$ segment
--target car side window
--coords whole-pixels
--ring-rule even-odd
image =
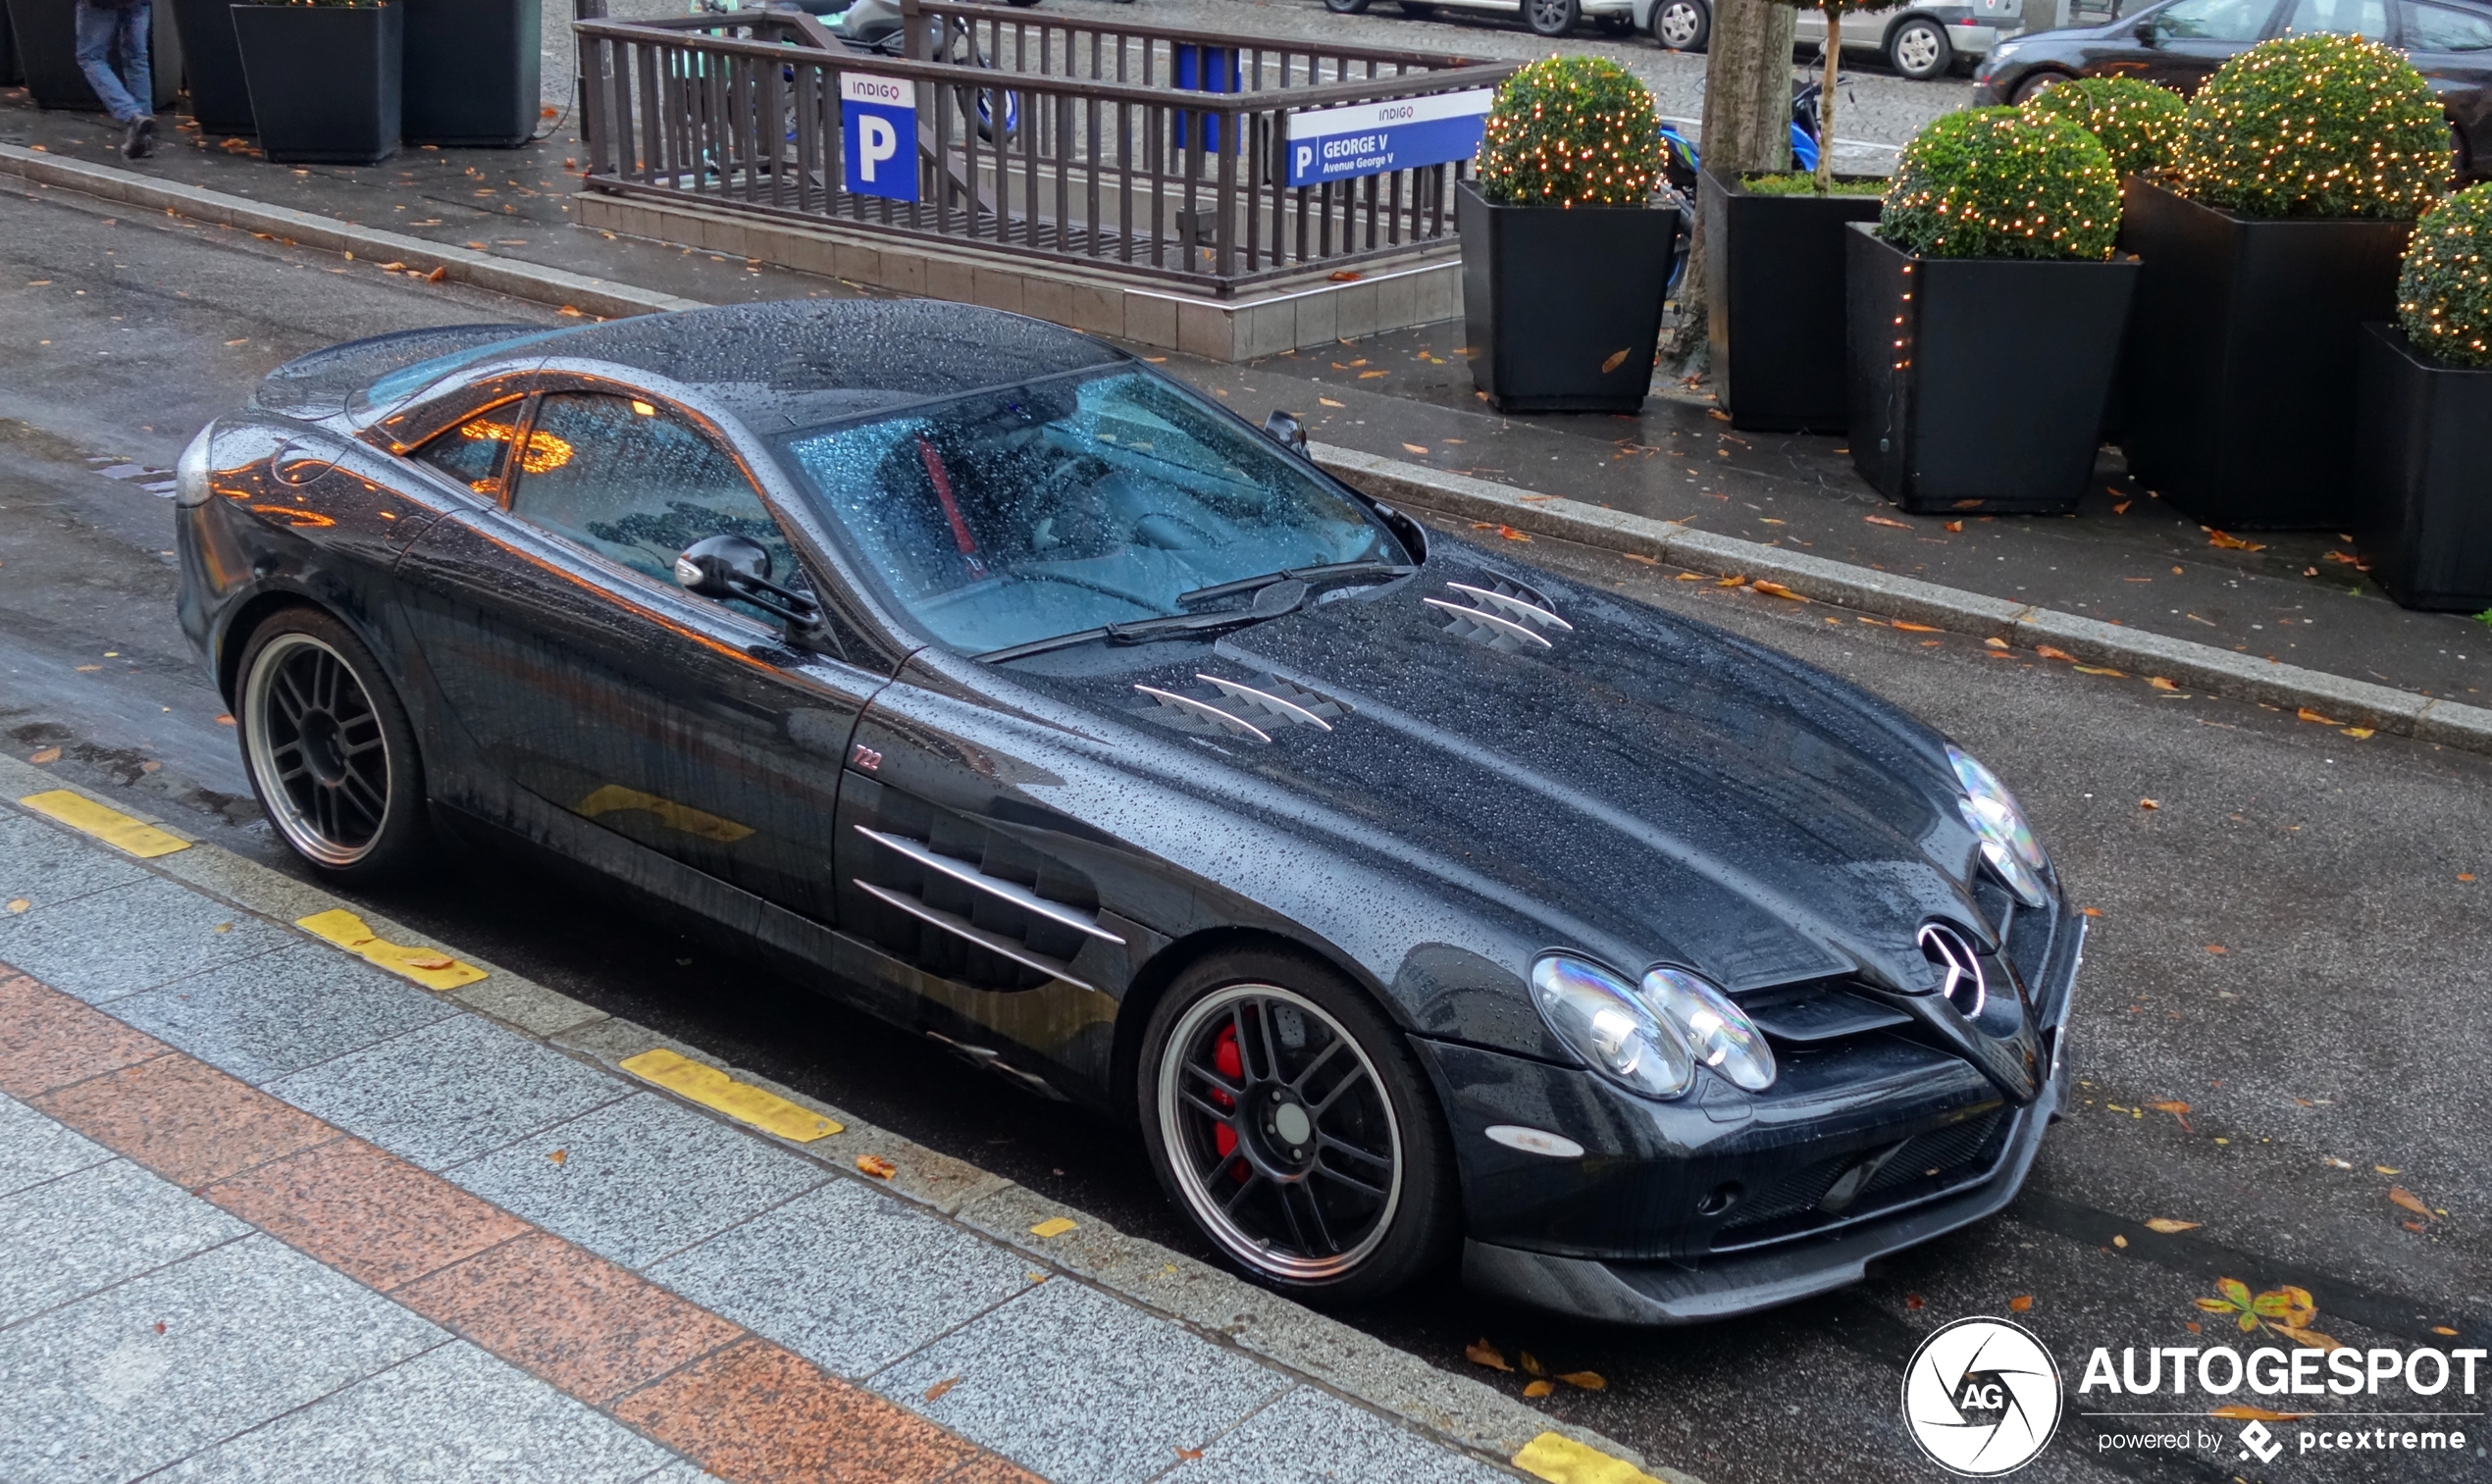
[[[2381,40],[2387,37],[2389,28],[2385,0],[2296,0],[2287,27],[2288,34],[2329,33],[2357,35]]]
[[[2492,16],[2444,6],[2410,2],[2404,6],[2406,18],[2406,46],[2414,50],[2437,52],[2471,52],[2492,50]]]
[[[672,586],[674,558],[689,545],[714,535],[736,535],[754,540],[770,553],[773,580],[802,591],[807,585],[794,551],[739,465],[700,432],[648,401],[608,394],[563,392],[544,395],[516,472],[511,513],[620,564]]]
[[[514,437],[525,402],[515,400],[476,416],[435,436],[416,451],[413,457],[432,466],[479,495],[498,502],[503,492],[501,472],[505,454]]]
[[[2273,8],[2272,0],[2181,0],[2156,14],[2153,21],[2157,39],[2180,39],[2250,43],[2258,40]]]

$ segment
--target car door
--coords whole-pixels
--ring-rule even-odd
[[[558,834],[530,824],[547,806],[815,920],[834,922],[837,902],[826,871],[842,758],[858,712],[890,670],[791,646],[777,624],[751,610],[686,592],[671,580],[675,553],[707,536],[742,535],[770,551],[775,580],[804,591],[811,580],[746,469],[711,427],[652,397],[590,389],[548,389],[534,397],[523,420],[485,431],[455,428],[415,453],[494,500],[435,523],[398,563],[430,686],[466,742],[468,805],[531,835]],[[504,442],[498,463],[465,445]]]
[[[2492,7],[2440,3],[2436,0],[2401,0],[2401,42],[2415,67],[2423,73],[2446,109],[2463,145],[2462,167],[2477,177],[2492,172]]]
[[[2087,70],[2093,75],[2133,77],[2190,93],[2226,61],[2265,37],[2280,6],[2278,0],[2177,0],[2172,4],[2142,18],[2130,33],[2131,43],[2105,55]]]

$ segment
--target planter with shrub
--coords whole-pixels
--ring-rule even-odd
[[[2353,384],[2363,324],[2393,316],[2399,266],[2414,218],[2432,205],[2450,174],[2447,122],[2427,82],[2396,52],[2361,38],[2314,33],[2263,43],[2226,63],[2191,99],[2170,185],[2134,180],[2120,244],[2146,262],[2123,376],[2127,397],[2122,439],[2132,474],[2195,520],[2225,529],[2344,529],[2357,512]]]
[[[170,0],[170,10],[182,37],[188,84],[192,117],[204,132],[223,135],[249,135],[255,131],[248,89],[231,13],[231,0]]]
[[[1836,178],[1831,190],[1820,192],[1809,175],[1725,179],[1709,169],[1698,183],[1708,252],[1708,347],[1717,399],[1738,429],[1838,433],[1847,418],[1843,365],[1845,225],[1878,220],[1884,178]]]
[[[2365,325],[2359,375],[2357,446],[2362,511],[2355,527],[2372,571],[2399,603],[2408,607],[2471,613],[2492,610],[2492,182],[2453,195],[2417,223],[2399,281],[2398,325]]]
[[[2056,513],[2072,509],[2090,486],[2102,416],[2138,275],[2136,261],[2114,253],[2121,194],[2106,152],[2094,134],[2072,125],[2037,121],[2010,107],[1948,114],[1927,126],[1904,150],[1877,226],[1847,227],[1848,431],[1853,462],[1875,488],[1907,510]]]
[[[1663,158],[1650,92],[1614,63],[1563,56],[1527,65],[1501,85],[1487,120],[1476,175],[1457,191],[1469,353],[1477,385],[1500,411],[1635,412],[1648,395],[1664,299],[1683,227],[1678,209],[1654,205]]]
[[[17,68],[33,101],[42,109],[96,112],[103,107],[76,59],[76,0],[6,0],[6,30],[13,32]],[[150,61],[154,110],[161,114],[173,109],[184,70],[181,39],[164,3],[155,3],[150,22]]]
[[[405,12],[402,135],[406,143],[453,146],[515,147],[529,141],[540,116],[542,0],[402,0]]]
[[[265,4],[234,4],[230,7],[262,150],[268,160],[284,163],[373,164],[393,154],[400,144],[403,6],[363,0],[281,0]]]

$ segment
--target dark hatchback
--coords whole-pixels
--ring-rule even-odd
[[[2014,1196],[2066,1091],[2063,1039],[2084,929],[2011,796],[1978,762],[1897,709],[1776,652],[1419,527],[1136,356],[1063,329],[968,306],[909,302],[746,305],[537,334],[480,326],[358,341],[291,363],[193,440],[177,474],[183,624],[233,709],[252,783],[282,839],[337,876],[430,870],[424,841],[441,828],[565,855],[743,937],[822,988],[1016,1081],[1127,1121],[1176,1203],[1228,1260],[1284,1292],[1344,1300],[1403,1283],[1457,1255],[1472,1282],[1535,1304],[1642,1323],[1736,1314],[1856,1280],[1865,1261],[1994,1212]]]
[[[2297,33],[2360,34],[2404,50],[2439,95],[2451,123],[2453,157],[2461,179],[2492,170],[2492,5],[2477,0],[2164,0],[2103,25],[2028,33],[1999,44],[1984,60],[1973,78],[1976,104],[2019,103],[2045,86],[2074,77],[2131,77],[2189,92],[2229,59],[2260,41]]]

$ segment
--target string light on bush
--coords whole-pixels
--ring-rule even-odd
[[[2121,218],[2118,179],[2102,140],[2074,124],[2036,119],[2014,107],[1960,110],[1932,121],[1906,145],[1882,207],[1879,235],[1902,249],[1932,257],[2105,261],[2110,257]]]
[[[2429,208],[2450,179],[2451,162],[2446,117],[2428,82],[2402,55],[2377,42],[2355,36],[2307,33],[2264,42],[2226,62],[2194,96],[2186,111],[2176,168],[2182,191],[2206,204],[2257,218],[2414,218]]]
[[[2093,77],[2065,80],[2046,87],[2024,102],[2023,111],[2036,121],[2072,124],[2090,130],[2103,142],[2118,177],[2160,170],[2173,165],[2186,112],[2186,101],[2177,91],[2130,77]]]
[[[1486,121],[1476,172],[1481,196],[1497,204],[1542,206],[1639,206],[1648,203],[1662,177],[1664,147],[1656,127],[1657,107],[1647,88],[1615,64],[1592,57],[1556,57],[1526,65],[1499,87]]]
[[[2453,195],[2420,219],[2411,240],[2398,285],[2400,324],[2415,353],[2425,358],[2460,367],[2492,368],[2492,183],[2482,183]]]

